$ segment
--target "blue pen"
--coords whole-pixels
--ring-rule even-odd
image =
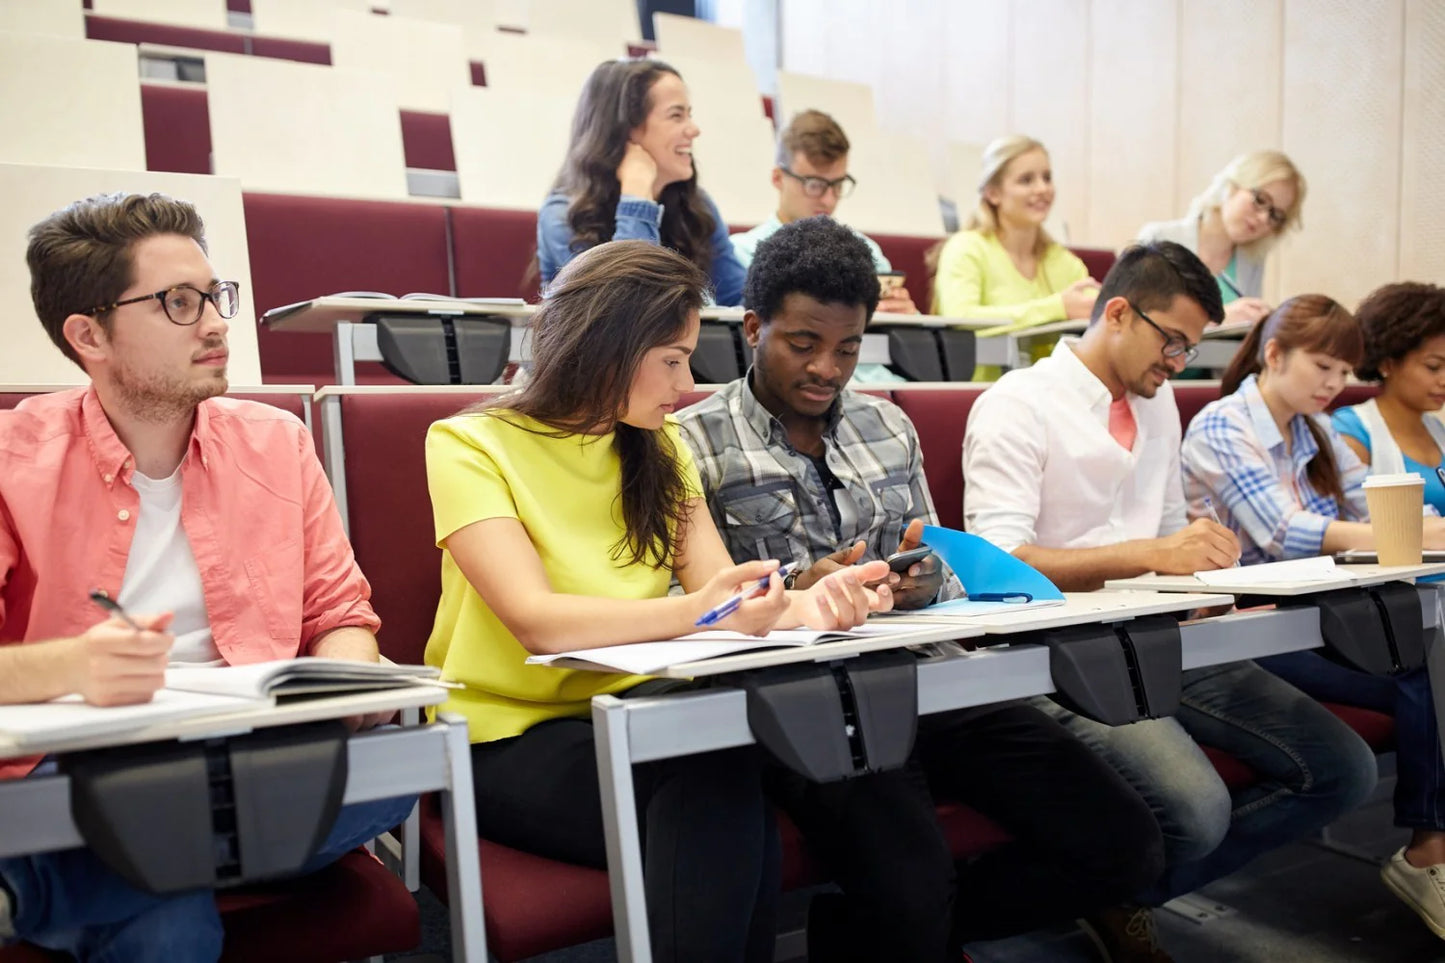
[[[707,612],[694,623],[697,627],[711,626],[733,614],[745,600],[768,589],[772,574],[776,574],[780,578],[786,578],[797,566],[795,562],[789,562],[780,566],[776,571],[761,579],[751,588],[735,594]]]
[[[1033,596],[1026,592],[1002,592],[1000,593],[969,593],[967,597],[969,601],[988,602],[1000,602],[1018,604],[1025,604],[1033,601]]]
[[[1238,298],[1244,297],[1242,292],[1227,274],[1222,273],[1217,275],[1218,279],[1226,285],[1234,294]]]

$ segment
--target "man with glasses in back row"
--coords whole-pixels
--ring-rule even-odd
[[[1180,244],[1162,241],[1128,247],[1105,278],[1083,337],[1060,341],[1051,356],[1028,368],[1009,372],[976,401],[968,420],[963,452],[965,527],[1037,568],[1065,591],[1095,591],[1107,581],[1151,572],[1185,574],[1234,565],[1241,551],[1233,533],[1210,518],[1187,520],[1180,468],[1181,425],[1169,381],[1193,358],[1206,324],[1224,317],[1219,289],[1202,261]],[[1164,832],[1166,869],[1162,878],[1133,904],[1085,920],[1085,928],[1110,963],[1165,963],[1149,910],[1240,868],[1263,852],[1310,834],[1365,800],[1378,775],[1374,755],[1362,739],[1324,707],[1251,661],[1186,671],[1177,715],[1113,728],[1083,718],[1045,699],[1036,703],[1106,759],[1148,803]],[[1225,751],[1254,769],[1258,780],[1231,793],[1197,743]]]
[[[27,252],[35,310],[54,345],[88,373],[89,386],[32,397],[0,415],[0,705],[41,702],[72,693],[101,707],[147,702],[163,684],[167,664],[218,667],[309,655],[372,662],[379,659],[368,583],[358,569],[309,432],[297,418],[272,406],[227,398],[228,322],[239,312],[238,286],[217,278],[207,257],[202,221],[192,205],[160,195],[111,195],[80,200],[33,227]],[[0,945],[15,937],[89,961],[216,960],[224,937],[213,894],[208,889],[158,896],[136,889],[83,848],[0,860]],[[344,806],[304,871],[317,869],[406,819],[413,796]],[[53,770],[55,762],[26,758],[0,761],[0,780]],[[104,590],[117,613],[107,618],[89,599],[91,590]],[[392,713],[347,720],[352,728],[366,728]]]

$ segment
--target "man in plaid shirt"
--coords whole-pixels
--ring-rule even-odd
[[[1042,711],[1015,702],[921,717],[914,755],[907,768],[819,786],[777,770],[771,789],[845,893],[816,897],[809,911],[809,958],[833,960],[956,961],[961,942],[995,938],[1063,922],[1118,901],[1154,879],[1162,869],[1162,835],[1143,801],[1109,766]],[[789,223],[759,245],[746,282],[744,331],[756,354],[750,373],[678,417],[693,449],[710,509],[734,559],[777,558],[803,566],[792,587],[804,587],[833,568],[919,546],[923,523],[935,520],[915,428],[892,402],[846,390],[879,290],[871,253],[851,230],[824,216]],[[956,866],[937,821],[931,790],[974,807],[1007,828],[1015,842]],[[892,577],[896,608],[919,608],[964,592],[935,556],[929,556]]]

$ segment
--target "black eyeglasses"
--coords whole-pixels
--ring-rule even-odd
[[[1167,358],[1183,358],[1186,364],[1191,363],[1198,354],[1198,346],[1191,344],[1179,334],[1168,332],[1135,306],[1131,301],[1128,305],[1136,314],[1156,331],[1164,340],[1162,351],[1163,356]]]
[[[97,315],[125,305],[156,299],[161,301],[166,316],[174,324],[181,326],[192,326],[200,320],[207,300],[213,304],[222,319],[229,320],[235,317],[239,310],[239,283],[234,281],[219,281],[214,283],[209,291],[202,291],[189,284],[183,284],[150,294],[110,303],[81,313],[89,315]]]
[[[839,199],[848,197],[856,185],[856,180],[850,175],[846,174],[842,177],[834,180],[813,176],[806,176],[797,174],[785,167],[779,167],[782,172],[800,182],[806,195],[815,198],[823,196],[830,188],[834,190]]]
[[[1251,190],[1254,207],[1261,212],[1267,212],[1268,218],[1273,228],[1277,230],[1285,225],[1288,218],[1287,213],[1274,206],[1272,199],[1267,192],[1259,188],[1255,188]]]

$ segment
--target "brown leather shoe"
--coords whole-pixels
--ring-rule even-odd
[[[1095,945],[1104,963],[1174,963],[1160,945],[1152,911],[1149,907],[1127,904],[1123,904],[1102,911],[1090,917],[1078,921],[1079,926]]]

